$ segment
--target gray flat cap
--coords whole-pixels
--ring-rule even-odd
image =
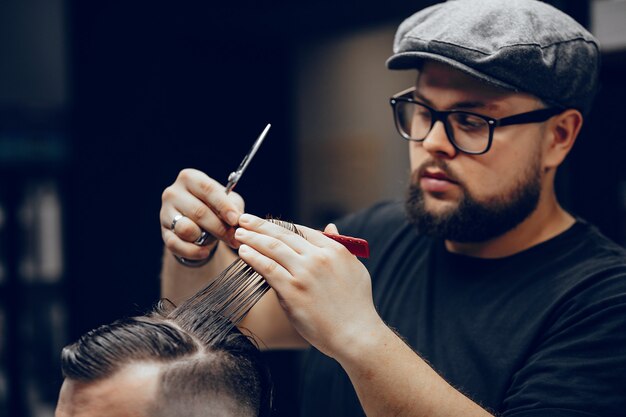
[[[584,114],[588,113],[597,88],[600,56],[598,42],[587,30],[566,14],[547,4],[534,0],[450,0],[422,10],[405,20],[398,29],[394,43],[394,55],[388,59],[387,66],[391,69],[418,69],[426,58],[445,63],[491,84],[512,90],[530,93],[553,105],[580,110]]]

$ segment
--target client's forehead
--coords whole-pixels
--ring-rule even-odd
[[[66,379],[62,385],[55,417],[94,417],[98,416],[119,417],[148,417],[148,407],[156,398],[160,368],[156,363],[136,363],[124,367],[110,377],[94,382],[84,382]]]

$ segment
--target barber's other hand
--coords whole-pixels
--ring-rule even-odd
[[[162,237],[166,247],[175,255],[192,260],[203,259],[207,257],[218,240],[223,241],[234,249],[240,245],[234,238],[235,227],[238,223],[238,219],[244,209],[244,202],[240,195],[234,192],[226,194],[225,187],[202,172],[194,169],[184,169],[179,174],[175,182],[163,191],[160,215]],[[192,243],[201,236],[202,228],[211,235],[203,247]],[[176,222],[174,231],[170,229],[174,218],[178,214],[184,215]]]
[[[295,329],[310,343],[325,354],[338,359],[353,343],[384,324],[377,313],[373,304],[370,275],[363,264],[342,245],[325,236],[321,232],[301,226],[297,226],[306,239],[281,227],[249,214],[240,216],[239,227],[234,235],[241,244],[239,251],[240,257],[262,275],[277,293],[281,304]],[[324,231],[332,233],[338,233],[333,224]]]

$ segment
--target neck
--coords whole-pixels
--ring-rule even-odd
[[[548,240],[560,234],[569,228],[575,223],[575,219],[559,205],[554,192],[550,190],[541,197],[536,209],[521,223],[504,234],[484,242],[465,242],[461,243],[446,240],[445,244],[448,251],[469,256],[483,258],[501,258],[515,254]]]

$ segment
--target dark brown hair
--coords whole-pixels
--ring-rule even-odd
[[[125,365],[143,361],[161,364],[158,399],[150,411],[150,416],[210,416],[217,406],[228,404],[237,416],[268,416],[271,408],[271,383],[268,371],[258,348],[250,338],[242,334],[236,327],[220,338],[210,338],[212,328],[222,328],[219,321],[212,318],[202,305],[186,303],[177,308],[168,302],[161,302],[155,310],[147,315],[123,319],[97,328],[85,334],[76,342],[64,348],[62,352],[62,370],[65,377],[70,379],[91,382],[109,377]]]

